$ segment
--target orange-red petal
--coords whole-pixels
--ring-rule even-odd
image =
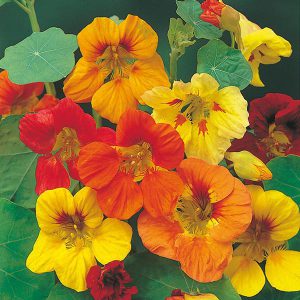
[[[34,107],[34,112],[38,112],[44,109],[48,109],[53,107],[57,105],[59,103],[59,99],[58,99],[54,96],[50,94],[45,94],[41,99]]]

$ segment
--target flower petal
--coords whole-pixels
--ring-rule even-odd
[[[204,73],[199,74],[197,73],[192,76],[191,81],[191,90],[192,94],[198,95],[201,97],[206,97],[213,94],[218,91],[219,85],[219,84],[211,75]]]
[[[59,103],[59,99],[58,99],[54,96],[50,94],[45,94],[41,99],[35,106],[34,108],[34,112],[38,112],[42,110],[51,108],[55,106]]]
[[[95,231],[95,235],[92,241],[92,248],[95,255],[98,261],[103,265],[108,263],[114,260],[123,260],[127,256],[131,249],[131,245],[132,231],[130,225],[125,222],[116,219],[108,218],[102,222],[100,227]]]

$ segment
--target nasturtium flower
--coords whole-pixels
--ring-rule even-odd
[[[87,289],[86,277],[91,267],[97,264],[96,259],[103,265],[115,260],[123,260],[131,250],[131,244],[132,230],[129,224],[116,219],[110,218],[103,219],[103,214],[98,205],[96,192],[86,187],[77,192],[74,197],[67,189],[61,188],[46,191],[40,195],[37,201],[36,214],[40,232],[32,251],[27,258],[26,265],[33,273],[41,273],[55,271],[58,278],[62,284],[79,292]]]
[[[42,94],[44,87],[44,83],[34,83],[22,85],[15,84],[9,80],[7,71],[2,71],[0,74],[0,115],[4,116],[11,115],[20,115],[29,112],[33,112],[35,107],[39,102],[38,96]]]
[[[291,97],[283,94],[269,93],[264,96],[264,97],[256,99],[250,102],[249,118],[250,126],[253,130],[253,133],[247,132],[242,139],[233,141],[232,145],[228,151],[237,151],[246,150],[258,157],[265,163],[271,159],[278,156],[284,156],[291,154],[300,155],[300,101],[292,99]]]
[[[232,252],[232,241],[245,231],[250,223],[252,216],[250,194],[239,180],[233,177],[225,167],[210,165],[203,161],[195,158],[190,158],[182,161],[177,171],[185,185],[184,191],[178,199],[175,208],[170,216],[153,217],[146,210],[141,213],[138,220],[138,228],[139,234],[145,247],[155,254],[171,259],[179,261],[182,269],[186,274],[197,281],[208,282],[219,280],[231,258]]]
[[[77,63],[74,70],[65,81],[64,86],[64,91],[67,97],[71,98],[77,102],[87,102],[91,101],[93,108],[103,117],[116,124],[121,116],[128,108],[137,108],[138,101],[141,101],[140,96],[147,90],[159,85],[166,86],[170,85],[161,57],[156,52],[158,37],[156,33],[151,26],[137,16],[128,15],[127,18],[118,25],[112,20],[105,17],[95,18],[93,22],[84,28],[78,35],[78,43],[83,57]]]
[[[260,64],[273,64],[277,63],[281,60],[281,56],[284,57],[289,57],[292,52],[291,44],[286,40],[282,37],[277,35],[273,30],[269,28],[265,28],[261,29],[258,25],[250,21],[244,16],[240,13],[240,22],[241,36],[236,38],[238,43],[239,43],[239,47],[243,54],[245,58],[249,63],[251,67],[253,74],[253,78],[251,84],[259,87],[263,87],[264,85],[260,78],[259,72],[259,68]]]
[[[180,290],[177,289],[172,291],[172,295],[169,297],[165,298],[165,300],[220,300],[215,295],[211,294],[202,294],[202,293],[198,295],[189,295],[191,294],[184,293]]]
[[[252,221],[245,233],[236,240],[241,244],[235,249],[233,258],[225,272],[230,278],[238,293],[247,297],[251,297],[259,293],[265,284],[265,276],[261,268],[258,264],[266,260],[265,272],[268,280],[273,287],[279,290],[291,292],[300,290],[300,252],[290,250],[286,250],[286,242],[298,233],[300,224],[300,218],[299,209],[296,203],[289,197],[278,191],[273,190],[265,191],[260,186],[250,185],[247,188],[251,194],[253,213]]]
[[[225,154],[225,158],[233,163],[233,166],[236,173],[240,178],[255,181],[269,180],[272,179],[272,173],[264,163],[254,155],[247,151],[241,151],[239,152],[228,152]]]
[[[26,114],[20,121],[20,138],[23,143],[33,151],[41,155],[38,159],[36,170],[36,193],[39,194],[46,190],[61,187],[69,188],[70,184],[70,176],[75,179],[79,179],[77,169],[77,163],[79,151],[82,146],[96,140],[101,140],[101,129],[97,131],[95,121],[90,115],[85,113],[78,105],[68,98],[59,101],[57,105],[49,109],[44,109],[34,114]],[[66,162],[68,168],[69,174],[64,165]]]
[[[149,114],[136,110],[129,110],[122,115],[116,129],[116,145],[112,146],[99,142],[93,142],[83,147],[80,151],[78,163],[78,168],[80,179],[85,185],[98,190],[98,196],[99,204],[105,215],[122,219],[128,219],[144,206],[146,210],[154,216],[170,213],[176,204],[176,200],[183,190],[183,185],[176,172],[168,171],[177,167],[183,158],[184,152],[184,145],[178,133],[169,124],[157,124]]]
[[[193,75],[190,83],[184,83],[181,81],[175,81],[172,89],[165,87],[156,87],[149,91],[145,92],[142,98],[145,103],[153,108],[153,117],[157,122],[170,124],[178,131],[185,144],[185,152],[188,157],[196,157],[204,160],[212,164],[218,164],[223,158],[226,151],[230,145],[230,139],[236,138],[238,139],[242,138],[248,125],[247,101],[243,97],[238,87],[230,86],[219,90],[219,84],[213,77],[205,73]]]
[[[113,261],[102,267],[98,265],[92,266],[87,275],[86,282],[87,280],[87,287],[91,289],[90,291],[92,296],[93,296],[94,300],[106,300],[110,299],[121,300],[131,300],[133,295],[138,293],[137,286],[128,286],[128,284],[132,282],[132,279],[124,267],[124,263],[120,261]]]

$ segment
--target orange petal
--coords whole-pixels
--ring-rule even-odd
[[[163,62],[160,56],[155,52],[154,56],[148,59],[135,62],[132,68],[129,76],[129,80],[131,88],[135,97],[139,102],[144,103],[141,97],[146,91],[150,90],[155,87],[160,86],[170,87],[170,83],[167,75],[165,71]]]
[[[104,84],[94,95],[92,99],[92,105],[95,110],[103,117],[107,119],[113,123],[117,123],[124,112],[130,108],[136,109],[138,104],[132,92],[130,87],[129,80],[124,78],[118,78]]]
[[[111,182],[106,186],[98,191],[98,199],[100,207],[106,216],[114,218],[123,219],[129,219],[133,215],[140,210],[143,204],[143,198],[141,190],[138,184],[134,182],[132,176],[128,174],[122,172],[118,172]]]
[[[231,258],[232,254],[232,248],[231,243],[218,243],[209,238],[195,237],[181,235],[176,241],[176,247],[177,251],[176,255],[181,264],[181,267],[184,272],[193,279],[202,282],[209,282],[218,280],[222,277],[223,273]]]
[[[80,50],[84,58],[88,61],[96,62],[97,58],[102,55],[108,46],[117,46],[119,43],[119,32],[117,24],[112,20],[108,18],[104,17],[98,17],[93,20],[93,22],[86,26],[78,35],[78,42]]]
[[[53,107],[57,104],[58,104],[59,100],[54,96],[50,94],[45,94],[40,101],[36,104],[34,108],[34,112],[37,112],[41,110],[46,109]]]
[[[226,168],[219,166],[214,166],[209,164],[202,160],[194,158],[189,158],[184,160],[183,160],[177,170],[183,181],[190,186],[193,192],[194,196],[201,197],[206,191],[210,190],[213,196],[211,199],[211,203],[217,202],[223,199],[229,195],[232,191],[234,187],[234,178]]]
[[[143,193],[144,201],[144,207],[152,217],[157,217],[166,215],[170,215],[174,210],[179,196],[182,194],[184,186],[183,183],[177,173],[168,171],[153,171],[153,172],[146,174],[141,183],[141,188]]]
[[[138,219],[138,231],[144,245],[148,249],[152,252],[158,255],[171,259],[176,259],[175,250],[175,242],[177,235],[183,232],[178,222],[173,220],[162,217],[154,218],[144,210],[140,215]]]
[[[106,185],[110,183],[115,176],[118,170],[120,162],[119,156],[115,149],[104,143],[98,142],[93,142],[83,147],[80,151],[78,162],[77,166],[79,175],[83,183],[88,186],[95,189],[100,189]]]
[[[100,88],[110,71],[105,69],[100,69],[95,62],[90,62],[81,57],[77,63],[75,67],[69,76],[65,80],[63,89],[66,96],[79,103],[90,102],[92,98],[96,91]]]
[[[158,41],[158,37],[156,33],[149,24],[148,24],[143,20],[138,17],[129,14],[125,20],[119,25],[120,39],[120,44],[133,56],[138,59],[145,59],[149,58],[153,56],[156,50]]]

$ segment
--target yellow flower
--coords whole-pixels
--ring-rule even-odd
[[[261,268],[258,263],[266,260],[265,273],[268,280],[272,286],[279,290],[292,292],[300,290],[300,252],[288,250],[286,250],[286,241],[290,239],[297,234],[299,230],[300,220],[299,208],[295,202],[289,197],[280,192],[273,190],[265,192],[260,186],[249,185],[247,187],[252,197],[253,218],[251,224],[245,233],[241,235],[237,241],[241,244],[235,249],[233,259],[225,271],[225,274],[229,276],[238,293],[247,297],[251,297],[259,293],[265,283],[265,276]]]
[[[281,60],[280,56],[288,57],[292,54],[291,44],[286,40],[280,36],[276,35],[274,31],[269,28],[265,28],[261,29],[258,25],[248,20],[244,15],[240,14],[240,22],[241,36],[236,36],[237,41],[242,52],[245,58],[249,63],[251,67],[253,74],[252,85],[260,87],[263,87],[264,85],[260,78],[259,71],[259,64],[275,64]]]
[[[255,181],[268,180],[272,179],[272,173],[264,163],[259,159],[251,153],[247,151],[241,151],[239,152],[228,152],[225,154],[225,158],[233,162],[234,169],[237,175],[241,178],[250,180]]]
[[[172,89],[165,87],[156,87],[142,95],[142,100],[149,106],[154,108],[153,116],[157,123],[167,123],[174,127],[179,133],[185,144],[185,149],[187,157],[197,157],[211,164],[217,164],[223,159],[225,151],[230,147],[230,139],[237,138],[242,138],[248,125],[248,120],[247,103],[237,87],[231,86],[218,90],[219,84],[213,77],[205,73],[193,75],[190,83],[184,83],[181,81],[175,81]]]
[[[46,191],[40,195],[37,201],[36,212],[38,224],[41,230],[32,251],[27,258],[26,265],[32,272],[41,273],[55,271],[62,284],[79,292],[87,289],[86,282],[86,276],[90,268],[96,264],[95,257],[102,265],[114,260],[123,260],[127,255],[131,248],[132,229],[127,223],[111,218],[107,218],[103,220],[103,215],[97,203],[97,195],[95,191],[89,188],[85,187],[78,192],[74,197],[67,189],[61,188]]]

